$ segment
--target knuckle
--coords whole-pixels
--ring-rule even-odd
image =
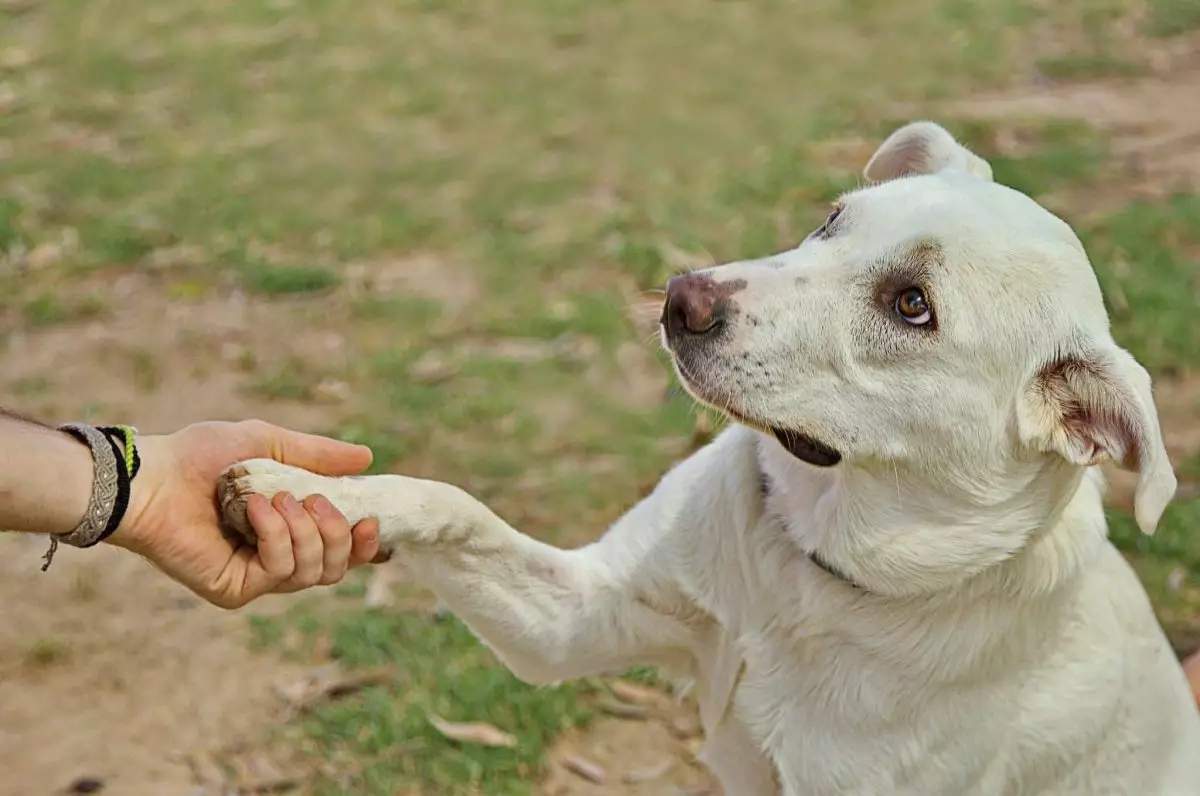
[[[263,436],[271,432],[273,428],[272,424],[260,419],[255,418],[237,422],[237,425],[246,433],[253,436]]]
[[[294,573],[292,577],[292,581],[303,588],[307,588],[317,585],[321,582],[323,574],[321,569],[303,569]]]

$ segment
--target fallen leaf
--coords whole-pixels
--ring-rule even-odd
[[[619,699],[625,702],[642,705],[661,705],[666,700],[666,696],[656,689],[631,683],[621,680],[615,680],[609,683],[609,690]]]
[[[428,720],[435,730],[448,739],[457,742],[496,748],[511,748],[517,745],[516,737],[497,728],[490,724],[478,722],[474,723],[451,722],[430,713]]]
[[[609,715],[620,718],[629,719],[645,719],[649,714],[649,709],[642,705],[638,705],[612,699],[603,699],[598,704],[599,709],[603,712]]]
[[[570,755],[562,759],[562,764],[567,770],[588,781],[597,784],[603,784],[607,778],[607,774],[599,765],[578,756]]]
[[[634,784],[648,781],[660,778],[668,772],[674,765],[674,760],[667,758],[654,766],[634,771],[627,772],[622,775],[622,781],[628,784]]]
[[[394,671],[386,667],[378,667],[335,679],[329,680],[320,684],[319,697],[325,699],[337,699],[357,692],[369,687],[391,684],[396,676]]]
[[[235,792],[240,796],[260,796],[267,794],[280,793],[293,790],[299,787],[301,783],[298,779],[281,775],[277,778],[270,779],[254,780],[237,785]]]
[[[322,702],[339,699],[371,687],[391,684],[396,678],[396,673],[388,667],[379,667],[349,674],[342,673],[335,663],[310,671],[306,677],[274,685],[274,689],[288,704],[289,709],[295,713],[303,713],[313,709]]]
[[[443,382],[453,377],[457,372],[458,368],[435,352],[428,352],[409,367],[409,376],[420,383],[433,384]]]
[[[340,380],[324,379],[313,390],[313,400],[319,403],[330,404],[337,404],[347,402],[352,396],[352,389],[349,384]]]

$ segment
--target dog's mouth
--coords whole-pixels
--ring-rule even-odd
[[[789,453],[801,460],[818,467],[831,467],[839,463],[842,457],[840,452],[808,435],[798,432],[772,427],[771,431]]]
[[[773,435],[791,455],[811,465],[824,468],[836,466],[843,457],[839,451],[807,434],[797,431],[760,423],[727,408],[722,410],[733,420]]]
[[[676,359],[676,370],[685,389],[695,398],[702,403],[721,412],[734,421],[774,436],[790,454],[811,465],[825,468],[837,465],[842,459],[841,453],[834,448],[802,432],[783,428],[759,421],[744,414],[731,406],[728,401],[717,402],[709,399],[697,388],[687,373]]]

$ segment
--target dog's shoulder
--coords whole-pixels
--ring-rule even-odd
[[[756,462],[757,448],[756,432],[741,426],[730,426],[719,434],[714,440],[668,470],[652,491],[609,530],[608,539],[633,548],[661,547],[675,537],[686,538],[688,550],[705,544],[710,536],[721,531],[734,532],[755,520],[761,511],[762,501],[761,478]]]

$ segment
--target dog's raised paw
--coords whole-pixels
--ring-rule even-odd
[[[248,517],[248,504],[251,496],[257,494],[270,501],[282,493],[287,493],[300,502],[314,495],[322,495],[353,525],[367,516],[377,516],[365,507],[360,487],[362,480],[351,477],[339,478],[325,476],[269,459],[258,458],[235,463],[224,470],[219,477],[217,487],[217,499],[223,524],[234,540],[244,540],[252,545],[257,543],[257,536]],[[372,563],[382,563],[391,557],[393,539],[381,535],[381,551]],[[409,483],[411,479],[401,479],[401,483]]]
[[[320,490],[321,477],[303,470],[268,459],[251,459],[231,465],[219,477],[217,488],[217,498],[225,525],[238,536],[252,544],[256,543],[257,537],[247,515],[248,502],[251,495],[258,493],[269,500],[281,492],[290,492],[298,501]]]
[[[217,488],[217,496],[223,521],[226,527],[246,541],[254,545],[257,541],[257,537],[248,517],[247,510],[249,497],[253,492],[249,478],[249,470],[242,462],[226,468],[219,477]]]

